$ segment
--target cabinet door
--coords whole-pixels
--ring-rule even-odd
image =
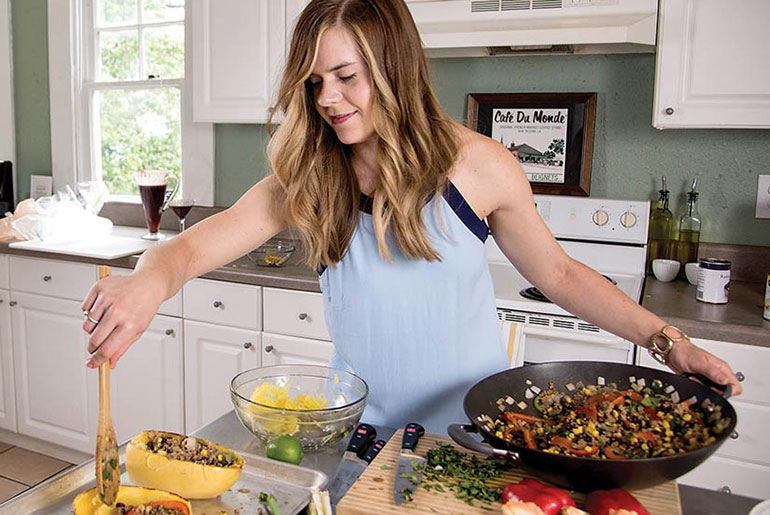
[[[8,290],[0,290],[0,427],[17,432],[16,419],[12,345],[10,296]]]
[[[185,413],[186,431],[189,433],[214,420],[232,409],[229,390],[231,379],[241,371],[260,366],[261,338],[260,332],[184,320],[185,401]]]
[[[281,0],[193,0],[192,6],[193,70],[194,120],[201,122],[265,123],[278,81],[278,76],[285,50],[285,27],[286,5]]]
[[[18,432],[84,452],[94,453],[96,433],[96,418],[98,410],[98,374],[96,370],[86,368],[88,335],[82,330],[83,317],[79,301],[60,299],[30,294],[12,292],[11,299],[12,334],[16,387]]]
[[[158,314],[140,339],[123,355],[111,375],[112,413],[118,442],[123,442],[144,430],[155,429],[184,433],[183,356],[183,335],[182,320]]]
[[[662,0],[660,4],[653,118],[653,126],[657,128],[770,128],[770,51],[770,32],[766,27],[770,14],[770,3],[765,0],[741,0],[730,2],[715,0]]]
[[[163,302],[159,307],[157,314],[166,315],[174,317],[182,317],[182,290],[180,290],[172,297]],[[123,268],[111,267],[111,275],[116,276],[126,276],[131,274],[134,270]]]
[[[267,333],[263,333],[263,345],[262,362],[263,366],[283,364],[307,364],[328,366],[330,362],[334,348],[331,342]]]

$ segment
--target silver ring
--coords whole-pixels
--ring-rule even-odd
[[[99,320],[95,320],[95,319],[91,317],[91,314],[89,310],[83,310],[83,315],[91,322],[96,325],[97,324],[99,323]]]

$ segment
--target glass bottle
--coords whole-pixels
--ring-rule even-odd
[[[683,271],[685,263],[697,262],[698,256],[699,241],[702,221],[697,210],[697,202],[698,192],[696,191],[697,183],[697,177],[692,182],[691,188],[687,195],[688,197],[687,205],[684,212],[679,219],[679,230],[676,259],[681,263],[681,268]]]
[[[659,192],[659,198],[656,207],[651,211],[650,218],[648,250],[648,273],[652,273],[652,261],[659,258],[668,259],[672,257],[672,235],[674,223],[674,218],[668,206],[669,198],[666,176],[662,176],[662,188]]]

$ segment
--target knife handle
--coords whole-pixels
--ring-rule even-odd
[[[419,424],[415,423],[408,423],[405,427],[402,442],[402,449],[406,449],[413,450],[416,446],[420,437],[424,435],[425,431],[423,427]]]
[[[372,444],[361,458],[368,463],[371,463],[373,460],[379,453],[386,444],[385,440],[381,440],[376,441],[373,445]]]
[[[365,450],[376,437],[376,429],[372,426],[365,423],[361,423],[356,428],[346,450],[352,452],[361,457]]]

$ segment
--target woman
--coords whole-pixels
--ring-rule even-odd
[[[98,323],[87,319],[83,328],[89,332],[90,368],[108,359],[114,364],[147,327],[161,302],[174,294],[186,281],[233,260],[260,245],[289,225],[298,229],[310,264],[318,267],[327,323],[336,349],[332,365],[352,369],[370,384],[366,421],[396,427],[414,419],[431,431],[445,433],[447,424],[464,420],[461,401],[468,388],[481,378],[507,368],[508,361],[500,339],[493,290],[484,247],[488,222],[497,243],[517,269],[552,300],[577,316],[646,348],[653,339],[661,349],[658,353],[675,371],[703,373],[740,393],[740,385],[727,363],[696,347],[674,327],[661,334],[666,323],[637,304],[596,273],[565,255],[536,211],[529,184],[519,163],[499,144],[450,120],[435,99],[416,27],[403,0],[313,0],[300,16],[294,34],[277,104],[285,118],[267,146],[273,174],[256,184],[233,207],[200,223],[168,243],[145,252],[131,277],[103,279],[94,286],[82,305]]]

